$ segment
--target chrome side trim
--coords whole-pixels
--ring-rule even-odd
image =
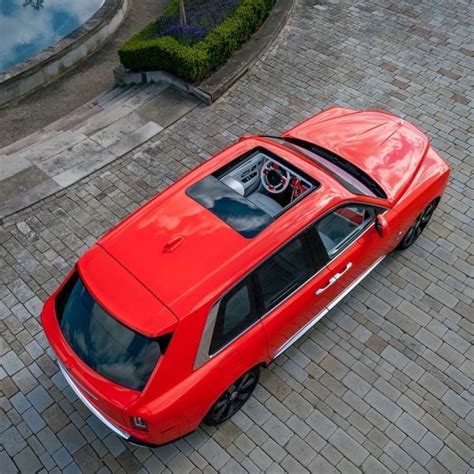
[[[58,364],[61,371],[66,380],[72,389],[78,397],[91,412],[103,423],[111,430],[118,435],[126,440],[128,440],[131,436],[130,434],[124,431],[113,424],[85,397],[75,383],[72,378],[58,359]]]
[[[215,303],[208,314],[206,322],[198,349],[193,367],[193,370],[195,370],[204,364],[208,360],[213,356],[209,354],[209,350],[214,329],[216,322],[217,315],[222,298]]]
[[[321,319],[330,311],[326,308],[325,308],[319,313],[293,336],[279,349],[273,357],[275,359],[290,347],[300,338],[307,332]]]
[[[311,320],[284,344],[280,348],[273,357],[274,360],[285,351],[307,332],[348,294],[385,258],[385,254],[378,259],[362,274],[327,306]]]
[[[328,311],[335,307],[338,303],[367,276],[370,274],[375,267],[379,265],[386,255],[383,255],[376,260],[365,272],[361,274],[358,278],[330,303],[327,307]]]

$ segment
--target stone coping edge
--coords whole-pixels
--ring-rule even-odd
[[[128,5],[128,0],[106,0],[97,12],[82,25],[65,37],[36,55],[0,74],[0,107],[16,100],[53,81],[73,66],[96,50],[114,33],[125,17]]]
[[[236,82],[247,72],[266,51],[276,38],[286,23],[297,0],[277,0],[272,10],[262,25],[240,49],[234,52],[228,60],[209,77],[199,84],[194,85],[165,71],[131,71],[120,65],[114,71],[116,83],[120,86],[150,82],[165,81],[195,96],[209,106],[226,92]]]

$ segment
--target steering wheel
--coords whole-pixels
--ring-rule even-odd
[[[268,158],[262,167],[260,174],[262,183],[265,189],[269,192],[275,194],[285,191],[290,183],[290,176],[287,170],[277,163],[269,159]]]

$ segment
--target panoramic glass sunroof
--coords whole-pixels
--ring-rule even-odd
[[[263,230],[280,215],[310,192],[318,187],[319,183],[292,165],[266,150],[258,148],[234,161],[188,188],[187,194],[246,238],[253,238]]]

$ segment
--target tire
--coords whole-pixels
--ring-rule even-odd
[[[404,236],[400,242],[397,247],[398,250],[404,250],[412,246],[421,234],[429,222],[438,204],[438,200],[436,198],[420,213],[413,224]]]
[[[255,367],[244,374],[229,387],[213,405],[205,417],[203,421],[206,425],[215,426],[230,418],[238,411],[239,411],[252,394],[259,380],[260,371],[260,367]]]

